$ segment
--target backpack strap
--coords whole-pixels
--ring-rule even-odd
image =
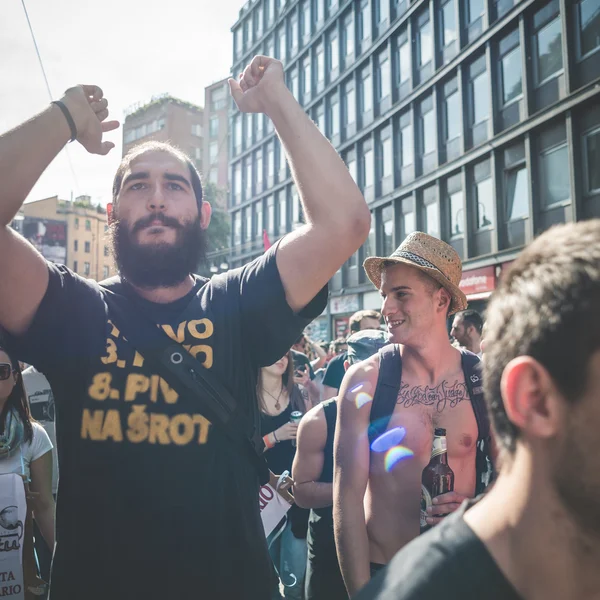
[[[486,439],[490,434],[490,423],[483,392],[483,386],[482,363],[480,358],[476,355],[464,349],[461,349],[461,355],[462,367],[473,410],[476,418],[478,429],[478,439]]]
[[[379,371],[376,389],[371,405],[369,434],[369,445],[377,437],[385,432],[395,408],[400,388],[402,376],[402,362],[399,345],[391,344],[379,349]]]

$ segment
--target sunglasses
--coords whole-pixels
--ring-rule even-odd
[[[12,365],[8,363],[0,363],[0,381],[8,380],[11,375],[12,374],[16,372],[12,367]]]

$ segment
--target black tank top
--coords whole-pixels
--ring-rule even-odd
[[[320,508],[310,509],[309,528],[307,539],[309,556],[312,562],[324,562],[337,564],[337,558],[333,530],[332,506]],[[327,427],[327,438],[324,450],[324,458],[323,467],[319,482],[329,483],[333,482],[333,445],[335,432],[337,413],[336,399],[334,398],[323,403],[323,410],[325,415]]]

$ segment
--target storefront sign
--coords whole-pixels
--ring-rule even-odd
[[[331,298],[330,302],[331,314],[353,313],[359,310],[359,299],[357,294],[350,294]]]
[[[496,288],[496,281],[495,266],[489,266],[463,272],[461,281],[459,285],[460,288],[467,297],[477,294],[490,293]]]

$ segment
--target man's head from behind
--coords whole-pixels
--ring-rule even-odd
[[[189,157],[171,145],[160,142],[148,142],[133,148],[123,159],[116,173],[113,184],[113,208],[111,221],[111,241],[116,263],[122,276],[133,284],[143,288],[170,287],[178,284],[190,273],[195,271],[199,263],[204,257],[206,245],[206,229],[210,221],[211,206],[203,201],[202,188],[199,174]]]
[[[480,342],[482,336],[483,320],[480,314],[474,310],[467,310],[457,313],[454,317],[451,334],[459,343],[462,346],[469,348]]]
[[[374,310],[361,310],[352,315],[349,320],[349,328],[351,334],[364,330],[371,329],[377,330],[380,329],[381,319],[381,314]]]
[[[347,343],[348,344],[347,359],[345,362],[345,367],[352,365],[367,359],[378,352],[378,350],[388,344],[388,336],[386,332],[379,330],[364,330],[353,334],[348,338]]]
[[[585,519],[586,526],[600,536],[600,455],[595,451],[600,423],[600,219],[552,228],[534,241],[511,267],[493,296],[487,311],[484,380],[486,398],[490,409],[497,440],[507,459],[506,465],[509,470],[514,459],[524,455],[531,457],[538,476],[546,479],[573,517]]]

